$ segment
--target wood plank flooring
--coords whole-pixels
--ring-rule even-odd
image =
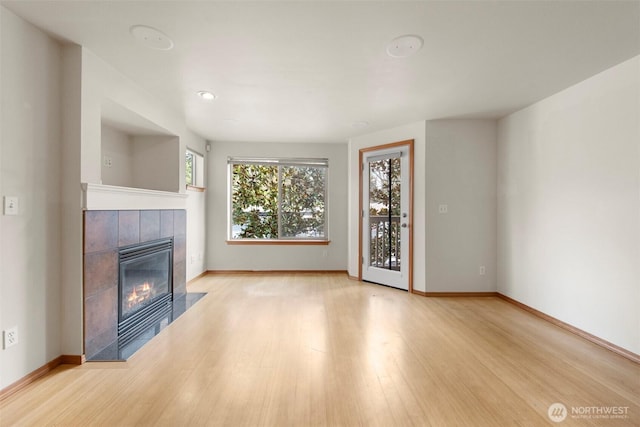
[[[576,426],[640,426],[640,366],[578,337],[494,297],[427,298],[384,287],[356,282],[341,274],[215,275],[201,277],[188,291],[209,293],[126,362],[98,362],[62,367],[0,403],[0,425],[5,426],[147,426],[339,426],[526,426],[549,425]],[[572,408],[626,406],[626,418],[572,418]],[[570,413],[562,423],[552,423],[547,414],[550,404],[563,403]]]

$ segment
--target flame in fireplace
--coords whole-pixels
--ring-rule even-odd
[[[136,306],[142,304],[146,300],[152,297],[152,291],[151,293],[152,285],[148,282],[144,282],[144,283],[134,286],[131,292],[127,295],[126,299],[127,303],[127,309],[130,309]]]

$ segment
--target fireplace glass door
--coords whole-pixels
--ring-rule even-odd
[[[163,297],[171,293],[172,259],[171,239],[167,242],[158,242],[154,244],[146,244],[120,251],[120,300],[119,309],[120,321],[124,320]]]

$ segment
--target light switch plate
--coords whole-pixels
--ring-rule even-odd
[[[4,215],[18,215],[19,209],[18,211],[19,205],[18,197],[12,196],[5,196],[4,199]]]

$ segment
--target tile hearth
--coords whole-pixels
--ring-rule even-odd
[[[205,293],[188,293],[173,301],[173,310],[141,333],[135,339],[123,346],[116,341],[111,344],[96,354],[89,357],[87,357],[87,361],[125,361],[143,346],[157,335],[181,315],[185,312],[207,294]]]

